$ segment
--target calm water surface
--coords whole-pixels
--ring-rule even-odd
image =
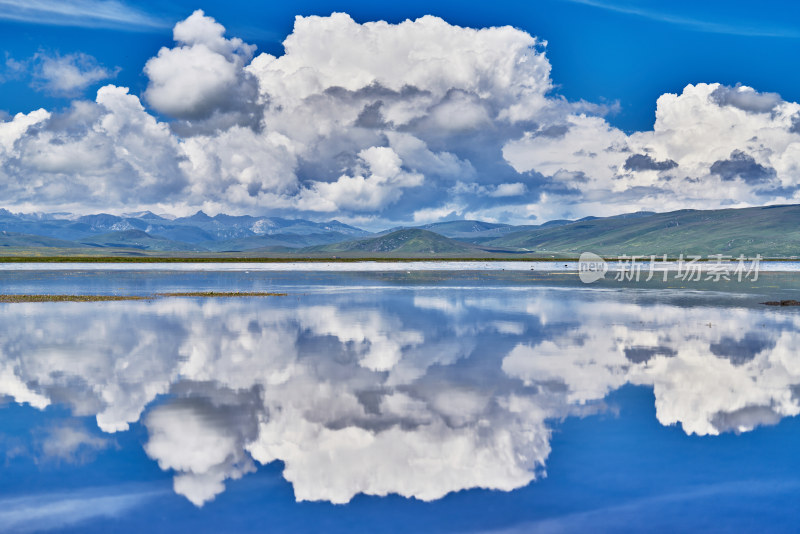
[[[769,298],[797,298],[800,274],[763,275],[758,284],[583,286],[572,273],[472,272],[59,271],[22,270],[0,273],[3,293],[150,294],[186,290],[282,290],[287,296],[262,298],[164,298],[133,302],[0,304],[0,455],[0,532],[570,532],[635,530],[794,531],[800,516],[800,423],[800,309],[762,306]]]

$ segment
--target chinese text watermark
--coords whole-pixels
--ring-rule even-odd
[[[620,256],[612,263],[615,267],[612,271],[615,281],[641,281],[648,282],[655,279],[665,282],[670,280],[688,282],[708,281],[717,282],[734,280],[740,282],[747,280],[754,282],[758,280],[760,263],[763,258],[759,255],[751,259],[742,255],[736,257],[719,254],[705,256],[681,255],[676,259],[670,259],[666,254],[662,256],[653,255],[649,256]],[[609,262],[594,253],[586,252],[579,257],[578,272],[580,280],[585,283],[592,283],[606,276],[610,269]]]

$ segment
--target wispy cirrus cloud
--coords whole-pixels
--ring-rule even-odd
[[[725,532],[730,516],[721,520],[711,512],[707,512],[704,518],[688,517],[674,512],[687,502],[701,502],[705,501],[709,503],[705,510],[713,509],[718,502],[730,502],[736,499],[752,501],[758,499],[769,499],[795,492],[800,485],[796,479],[780,479],[761,482],[747,481],[736,481],[685,488],[678,492],[668,492],[635,499],[615,505],[570,513],[533,522],[527,522],[499,530],[485,531],[480,534],[519,534],[533,532],[576,532],[596,529],[601,524],[606,531],[627,530],[674,530],[688,524],[697,525],[697,530],[709,525],[704,519],[715,516],[714,527]]]
[[[698,18],[678,15],[657,10],[631,5],[600,0],[564,0],[568,2],[585,5],[609,11],[631,15],[675,25],[681,26],[687,29],[701,32],[756,37],[800,38],[800,31],[794,28],[766,25],[710,21]]]
[[[47,0],[0,0],[0,19],[48,25],[120,29],[136,31],[145,31],[170,27],[168,22],[117,0],[67,0],[63,1]]]
[[[109,69],[99,64],[95,58],[87,54],[77,53],[62,56],[58,54],[50,55],[39,52],[33,58],[33,87],[55,95],[64,96],[76,96],[82,93],[89,86],[106,79],[114,77],[120,69]]]
[[[77,464],[83,464],[94,458],[97,453],[114,445],[111,440],[94,434],[86,428],[76,422],[55,424],[48,428],[44,429],[44,435],[38,444],[42,454],[39,459]]]
[[[150,487],[129,485],[117,487],[89,488],[70,491],[0,499],[0,523],[4,528],[4,532],[21,533],[61,530],[101,518],[116,517],[123,516],[150,500],[166,494],[165,490]]]
[[[5,68],[0,67],[0,83],[12,80],[29,80],[31,87],[38,91],[43,91],[54,96],[67,97],[78,97],[89,87],[99,82],[116,76],[121,69],[117,67],[112,69],[101,65],[93,56],[79,52],[63,55],[40,50],[30,58],[18,60],[6,53]]]

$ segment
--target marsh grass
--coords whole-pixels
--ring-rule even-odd
[[[15,295],[8,294],[4,295],[0,295],[0,303],[19,303],[42,302],[89,302],[150,300],[153,297],[141,296],[127,296],[105,295]]]
[[[770,301],[761,303],[768,306],[800,306],[800,301],[789,299],[790,300]]]
[[[209,291],[205,292],[178,292],[139,296],[135,295],[63,295],[33,294],[0,294],[0,303],[29,303],[52,302],[98,302],[121,301],[146,301],[160,298],[179,297],[198,297],[207,298],[224,297],[231,298],[254,297],[286,296],[286,293],[268,292],[220,292]]]
[[[307,256],[291,255],[267,257],[234,256],[96,256],[62,255],[58,256],[16,255],[0,255],[0,263],[163,263],[167,264],[172,263],[343,263],[366,262],[408,262],[427,261],[434,262],[445,261],[464,262],[487,261],[531,261],[535,262],[554,261],[574,261],[578,256],[577,254],[561,258],[557,258],[550,255],[543,257],[532,255],[522,256],[518,254],[513,255],[469,256],[427,255],[410,255],[404,256],[385,254],[366,255],[362,254],[337,253],[338,255],[329,255]]]

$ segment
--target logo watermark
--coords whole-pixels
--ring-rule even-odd
[[[584,283],[592,283],[604,277],[608,270],[608,264],[603,258],[596,254],[589,252],[584,252],[579,256],[578,272],[580,280]]]
[[[664,283],[670,280],[688,282],[709,281],[713,282],[730,281],[734,280],[740,282],[747,280],[754,282],[758,280],[760,263],[763,258],[759,255],[753,258],[749,258],[742,255],[736,258],[720,254],[705,256],[686,256],[682,254],[675,260],[668,259],[668,255],[634,256],[623,255],[612,261],[607,261],[598,255],[590,252],[584,252],[579,256],[578,271],[580,280],[587,284],[595,282],[605,277],[609,270],[613,272],[615,281],[642,281],[647,282],[659,277]],[[614,267],[612,271],[610,264]]]

